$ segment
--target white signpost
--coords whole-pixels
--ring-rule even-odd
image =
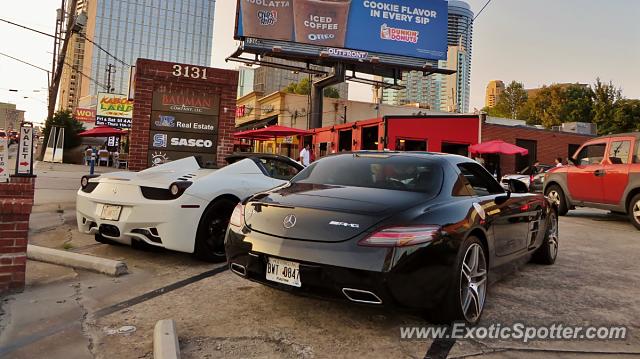
[[[28,123],[23,123],[20,128],[18,148],[16,158],[16,175],[21,176],[31,176],[33,173],[33,142],[34,130],[32,125]]]
[[[8,171],[9,171],[8,166],[8,147],[6,138],[0,138],[0,183],[7,182],[9,178]]]

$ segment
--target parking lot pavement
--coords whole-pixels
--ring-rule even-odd
[[[99,357],[150,358],[152,354],[152,331],[157,320],[171,318],[176,321],[183,358],[314,358],[337,357],[393,357],[424,358],[428,351],[434,358],[480,356],[491,358],[600,358],[606,355],[640,357],[640,264],[637,259],[640,248],[640,234],[625,218],[594,210],[574,210],[560,220],[560,252],[555,266],[527,264],[491,286],[487,306],[479,326],[523,324],[531,326],[548,326],[557,322],[567,326],[623,326],[627,328],[627,339],[607,341],[563,340],[536,340],[526,343],[517,340],[476,338],[447,341],[424,339],[400,340],[400,328],[428,325],[418,316],[381,309],[295,296],[247,281],[226,270],[194,260],[188,255],[168,252],[147,252],[127,247],[96,244],[91,238],[64,227],[38,234],[40,245],[57,246],[60,235],[69,236],[73,251],[126,260],[132,273],[117,280],[79,271],[75,277],[33,286],[24,295],[43,286],[77,284],[76,300],[86,313],[78,320],[82,325],[82,332],[69,332],[69,338],[81,334],[92,355]],[[14,353],[26,354],[53,344],[45,329],[40,327],[41,338],[16,349]],[[133,333],[118,333],[126,324],[137,328]],[[9,301],[7,309],[17,308],[18,298]]]

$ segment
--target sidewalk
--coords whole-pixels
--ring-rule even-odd
[[[150,338],[154,327],[147,328],[136,323],[137,314],[132,303],[121,305],[131,299],[212,269],[212,264],[197,261],[188,254],[160,251],[150,252],[123,246],[101,244],[96,242],[93,237],[77,231],[75,220],[75,199],[81,176],[89,173],[87,166],[38,162],[34,166],[37,177],[34,208],[30,220],[29,243],[36,245],[106,258],[126,261],[131,274],[116,278],[80,270],[28,260],[26,274],[27,286],[24,292],[0,298],[0,358],[83,358],[106,357],[119,346],[123,337],[129,336],[130,325],[136,326],[137,334]],[[152,345],[146,343],[133,345],[138,350],[146,353],[144,357],[151,358]],[[115,172],[115,168],[95,167],[95,173]],[[160,318],[167,313],[163,310],[155,315]],[[108,328],[101,322],[109,320]]]

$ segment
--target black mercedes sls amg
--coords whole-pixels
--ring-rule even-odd
[[[230,270],[244,278],[291,292],[373,305],[383,305],[420,310],[432,321],[447,322],[462,320],[473,325],[479,321],[486,301],[488,278],[497,267],[516,261],[532,258],[539,263],[554,264],[558,249],[558,233],[557,210],[543,195],[526,193],[526,188],[507,191],[479,164],[465,157],[447,154],[398,152],[360,152],[332,155],[316,161],[285,185],[250,197],[235,208],[227,231],[225,243]]]

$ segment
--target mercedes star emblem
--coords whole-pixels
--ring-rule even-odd
[[[289,214],[284,218],[283,223],[284,228],[289,229],[295,226],[297,219],[294,214]]]

